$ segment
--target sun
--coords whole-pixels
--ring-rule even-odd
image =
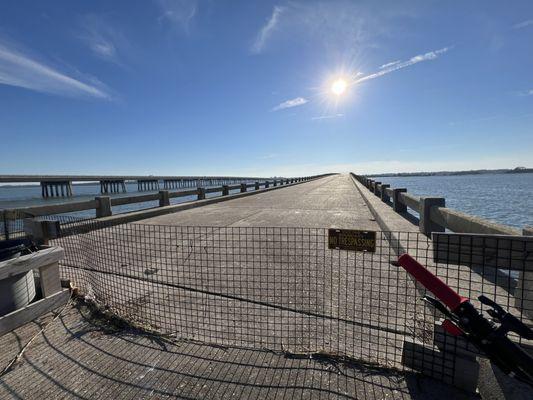
[[[346,92],[348,85],[347,81],[345,79],[339,78],[332,83],[331,88],[331,92],[337,96],[341,96],[342,95]]]

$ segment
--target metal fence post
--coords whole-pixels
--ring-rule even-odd
[[[255,184],[255,190],[259,190],[260,188],[259,182],[256,181]]]
[[[161,207],[168,206],[170,205],[169,192],[168,190],[163,190],[159,191],[159,206]]]
[[[265,181],[265,188],[269,188],[269,181],[267,181],[269,180]]]
[[[515,306],[530,318],[533,318],[533,262],[525,260],[524,270],[519,272],[518,281],[514,296]],[[533,236],[533,227],[525,227],[523,230],[523,236]],[[533,251],[531,244],[529,244],[530,248],[526,249],[526,253]]]
[[[401,193],[402,193],[408,192],[406,188],[394,188],[393,191],[393,210],[398,213],[407,212],[407,206],[401,202],[401,197],[400,199]]]
[[[228,185],[223,185],[222,188],[222,196],[230,195],[229,194],[229,189]]]
[[[108,196],[97,196],[96,198],[95,196],[96,204],[96,217],[99,218],[103,217],[110,216],[112,215],[112,211],[110,197]]]
[[[420,208],[419,213],[420,217],[419,222],[419,231],[428,236],[430,236],[432,232],[445,232],[445,227],[438,224],[432,221],[430,217],[430,209],[433,207],[445,207],[445,199],[436,197],[420,197]]]
[[[3,223],[4,235],[4,237],[7,241],[9,238],[9,228],[8,224],[9,224],[7,216],[7,212],[5,209],[2,213]]]
[[[245,183],[241,183],[240,188],[240,192],[243,193],[247,191],[247,184]]]

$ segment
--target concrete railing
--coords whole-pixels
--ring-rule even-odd
[[[419,228],[421,232],[429,236],[434,232],[443,232],[447,229],[454,232],[459,233],[493,234],[514,235],[530,235],[531,228],[524,228],[523,232],[515,228],[485,220],[456,210],[450,209],[445,207],[445,199],[440,197],[420,197],[407,193],[407,188],[390,188],[390,185],[379,182],[364,176],[357,175],[352,173],[353,177],[377,196],[386,203],[391,205],[396,212],[403,213],[409,209],[418,214],[419,220]]]
[[[228,196],[232,190],[239,190],[241,193],[246,192],[250,189],[254,190],[258,190],[276,186],[293,184],[307,181],[330,175],[328,174],[320,175],[292,178],[288,178],[258,181],[251,183],[244,183],[233,185],[225,185],[213,187],[199,187],[195,189],[174,191],[162,190],[156,193],[123,197],[98,196],[93,199],[84,201],[53,204],[12,209],[6,209],[0,212],[3,213],[4,221],[19,219],[21,215],[38,217],[42,216],[55,215],[82,211],[95,210],[96,218],[112,216],[112,207],[116,206],[154,201],[159,201],[159,207],[170,206],[170,198],[193,196],[197,196],[197,200],[204,200],[209,193],[221,193],[221,196]]]

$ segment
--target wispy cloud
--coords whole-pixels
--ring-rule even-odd
[[[519,90],[511,92],[513,94],[516,96],[522,97],[533,96],[533,89],[527,89],[523,90]]]
[[[20,87],[40,92],[66,96],[79,97],[92,97],[102,99],[110,100],[112,97],[107,88],[100,82],[94,78],[87,76],[83,77],[84,82],[80,79],[76,79],[63,73],[44,63],[37,60],[23,51],[13,46],[0,41],[0,84]]]
[[[402,62],[399,60],[396,61],[390,62],[382,65],[378,68],[381,69],[389,68],[398,64]]]
[[[272,153],[257,157],[262,160],[272,159],[276,158],[280,156],[280,154],[276,153]]]
[[[129,47],[129,43],[122,34],[114,27],[100,16],[92,15],[88,15],[83,18],[81,23],[82,29],[80,37],[89,47],[94,54],[100,58],[117,64],[121,64],[119,55],[119,51],[123,51]]]
[[[198,12],[198,0],[155,0],[162,13],[159,18],[159,22],[165,20],[178,27],[188,34],[190,30],[191,23]]]
[[[317,120],[332,119],[345,116],[343,115],[345,114],[339,113],[336,114],[328,115],[312,117],[311,120]]]
[[[338,1],[320,0],[316,1],[284,1],[282,6],[276,6],[254,38],[251,53],[261,53],[275,37],[282,36],[286,39],[283,44],[292,46],[296,43],[311,43],[314,49],[325,53],[325,58],[341,56],[342,62],[351,63],[360,59],[364,55],[365,49],[377,47],[380,39],[384,37],[390,37],[393,33],[396,20],[405,23],[405,18],[411,18],[418,12],[414,5],[407,5],[402,2],[393,2],[384,9],[379,2],[365,2],[344,0]]]
[[[302,97],[296,97],[298,98],[291,99],[281,103],[273,108],[272,107],[272,111],[276,111],[284,109],[291,108],[299,106],[306,104],[308,100]]]
[[[276,27],[279,21],[281,15],[286,8],[278,6],[274,6],[272,14],[264,26],[260,29],[254,42],[251,49],[252,53],[258,54],[262,52],[266,42]]]
[[[369,80],[377,78],[390,73],[413,65],[421,62],[433,60],[437,58],[442,54],[446,52],[451,48],[446,47],[441,49],[429,52],[419,55],[413,57],[406,61],[402,61],[398,62],[390,63],[391,65],[387,67],[383,66],[380,71],[354,79],[352,84],[357,84]]]
[[[518,23],[514,25],[513,24],[513,29],[521,29],[526,27],[531,26],[533,25],[533,19],[529,19],[522,22]]]

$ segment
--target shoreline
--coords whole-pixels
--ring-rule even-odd
[[[372,177],[420,177],[443,176],[454,176],[477,175],[488,175],[492,174],[496,175],[505,174],[516,174],[533,173],[533,168],[519,168],[512,169],[505,169],[483,170],[455,171],[446,171],[424,172],[409,172],[391,173],[369,174],[365,176]]]

